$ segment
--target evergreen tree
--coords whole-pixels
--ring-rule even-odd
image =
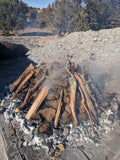
[[[111,28],[120,26],[120,0],[55,0],[55,2],[50,5],[49,3],[48,7],[38,11],[38,9],[37,8],[27,7],[27,5],[21,0],[0,0],[0,29],[5,33],[9,33],[10,30],[23,28],[26,22],[26,19],[28,19],[30,23],[34,28],[34,26],[39,27],[48,27],[56,33],[60,35],[63,33],[77,31],[85,31],[90,29],[93,30],[98,30],[107,28]]]
[[[90,29],[93,30],[97,30],[114,27],[119,26],[120,26],[120,0],[56,0],[54,4],[53,2],[51,7],[49,4],[48,8],[42,10],[40,17],[42,17],[42,23],[43,21],[48,28],[48,26],[52,27],[57,34],[61,35],[61,33],[64,33],[68,31],[70,32],[77,31],[85,31]]]
[[[20,29],[23,28],[24,25],[26,21],[27,6],[26,4],[21,1],[23,0],[18,1],[20,0],[0,0],[0,28],[4,33],[8,34],[10,30],[16,29]]]

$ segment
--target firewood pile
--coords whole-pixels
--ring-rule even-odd
[[[18,108],[16,108],[16,112],[23,111],[27,112],[25,118],[28,120],[33,119],[38,120],[42,118],[45,121],[42,125],[42,131],[40,127],[39,130],[40,132],[44,132],[44,128],[48,127],[50,122],[54,122],[54,127],[57,128],[61,123],[65,124],[72,121],[75,128],[77,126],[81,119],[84,119],[88,117],[92,126],[98,123],[98,113],[100,112],[99,107],[105,105],[104,97],[100,92],[93,77],[89,73],[85,67],[75,64],[69,61],[67,63],[63,60],[55,62],[43,63],[42,62],[37,66],[30,64],[20,76],[13,84],[11,90],[13,93],[12,99],[17,98],[21,99],[21,103],[22,102]]]

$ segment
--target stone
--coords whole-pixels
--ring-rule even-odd
[[[34,120],[41,120],[41,118],[40,114],[36,114],[32,116],[31,119]]]
[[[15,134],[15,130],[13,128],[8,132],[7,137],[10,137],[14,135]]]
[[[46,132],[50,125],[48,122],[46,123],[42,123],[40,127],[39,128],[39,132],[42,133]]]
[[[103,39],[103,42],[107,42],[109,40],[107,39]]]
[[[15,111],[15,112],[19,113],[17,112],[20,112],[20,109],[18,108],[16,108]]]
[[[97,37],[94,37],[93,41],[95,42],[99,39]]]
[[[64,148],[63,144],[58,144],[57,147],[60,151],[64,151],[65,148]]]
[[[62,124],[63,123],[67,123],[71,121],[72,120],[72,116],[70,115],[65,111],[64,111],[61,117]]]
[[[52,94],[48,94],[46,98],[48,100],[55,100],[56,99],[55,95],[51,93]]]
[[[48,101],[44,104],[48,107],[52,107],[56,109],[57,109],[58,105],[58,102],[55,100],[50,100],[52,101]]]
[[[52,108],[46,108],[42,110],[40,110],[40,114],[48,121],[51,122],[55,116],[56,110]]]

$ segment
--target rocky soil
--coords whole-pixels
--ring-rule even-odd
[[[86,65],[92,73],[96,78],[101,89],[107,91],[120,93],[120,82],[119,84],[120,74],[119,70],[120,66],[120,28],[115,28],[117,29],[101,30],[97,32],[93,31],[81,32],[75,32],[71,34],[44,47],[35,47],[31,49],[30,50],[27,54],[29,55],[28,58],[37,63],[38,63],[42,60],[44,61],[57,60],[61,58],[66,58],[67,60],[67,55],[69,55],[73,56],[72,60],[77,63],[79,64]],[[33,45],[35,42],[34,40]]]
[[[9,37],[5,38],[1,37],[0,40],[6,40],[11,42],[15,42],[23,44],[30,49],[27,53],[28,58],[18,58],[15,60],[1,61],[0,64],[0,77],[1,86],[0,84],[1,93],[6,84],[8,85],[17,78],[30,62],[36,63],[40,63],[41,60],[46,62],[47,61],[51,61],[57,60],[62,58],[67,59],[68,55],[72,56],[72,61],[87,67],[94,76],[102,92],[115,94],[120,104],[120,85],[119,81],[120,77],[120,70],[119,72],[120,64],[120,28],[114,28],[116,29],[102,30],[97,32],[93,31],[81,32],[75,32],[63,37],[56,41],[53,40],[57,40],[51,37],[52,44],[50,42],[50,36],[46,37],[45,46],[40,44],[44,44],[44,40],[37,36],[19,37],[21,36],[15,37]],[[89,143],[83,146],[83,145],[77,147],[67,149],[66,151],[61,153],[61,159],[65,159],[69,160],[76,159],[86,159],[96,160],[105,159],[109,160],[116,155],[116,151],[120,146],[120,129],[119,122],[116,122],[115,126],[110,132],[102,134],[100,138],[101,140],[99,145]],[[119,114],[117,114],[119,119]],[[49,45],[47,42],[48,39]],[[117,110],[119,109],[117,106]]]

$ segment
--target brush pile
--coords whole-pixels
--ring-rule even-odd
[[[100,92],[93,77],[89,73],[85,67],[75,64],[70,61],[66,63],[64,60],[61,60],[57,62],[42,63],[42,61],[37,67],[32,64],[29,65],[22,74],[13,84],[11,91],[14,92],[12,99],[16,98],[21,99],[21,103],[22,102],[18,108],[16,108],[16,112],[22,111],[26,112],[25,118],[28,120],[33,119],[37,120],[42,119],[44,123],[39,127],[39,132],[44,133],[49,126],[51,122],[54,122],[54,127],[57,128],[61,123],[65,124],[72,121],[74,128],[77,126],[81,119],[88,117],[92,126],[98,123],[98,114],[100,111],[99,106],[106,106],[107,102],[106,103],[103,96]]]

